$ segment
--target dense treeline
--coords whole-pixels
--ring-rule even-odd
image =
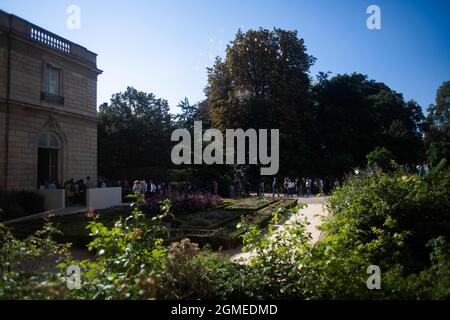
[[[203,128],[280,128],[280,174],[292,176],[340,176],[355,167],[366,165],[366,155],[377,147],[384,147],[392,152],[398,163],[415,165],[428,159],[431,165],[435,165],[443,158],[448,158],[450,152],[449,111],[450,82],[445,82],[438,91],[435,105],[431,106],[427,118],[423,115],[421,107],[414,101],[406,101],[401,94],[396,92],[383,83],[372,80],[360,73],[340,74],[330,77],[328,73],[320,73],[314,81],[308,72],[316,59],[308,54],[303,40],[294,31],[258,29],[245,32],[238,31],[234,40],[228,45],[224,59],[218,58],[212,68],[208,68],[208,82],[205,89],[206,99],[193,105],[186,99],[180,102],[181,114],[170,115],[168,101],[129,87],[125,92],[114,94],[109,105],[100,107],[99,118],[99,162],[100,174],[112,178],[125,178],[122,173],[131,171],[126,169],[144,167],[162,168],[161,172],[170,167],[170,152],[173,145],[170,141],[170,135],[173,129],[179,127],[192,129],[194,120],[203,120]],[[190,168],[196,178],[203,176],[196,169]],[[212,176],[210,171],[205,176]]]

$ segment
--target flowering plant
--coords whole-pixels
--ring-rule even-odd
[[[140,204],[139,208],[143,213],[151,216],[155,215],[160,214],[160,201],[167,199],[171,201],[172,205],[171,209],[173,214],[178,215],[187,214],[204,210],[212,208],[222,204],[224,200],[219,196],[208,193],[192,193],[194,194],[182,195],[183,196],[178,195],[165,197],[159,196],[155,196],[147,199],[146,203]]]

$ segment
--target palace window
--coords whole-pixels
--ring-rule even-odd
[[[59,104],[64,104],[64,99],[61,94],[62,88],[62,70],[48,63],[45,63],[43,69],[43,83],[42,88],[41,99],[48,102]]]

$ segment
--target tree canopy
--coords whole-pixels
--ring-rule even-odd
[[[428,115],[425,124],[425,142],[427,146],[427,154],[429,162],[433,165],[437,165],[441,159],[450,159],[450,81],[444,81],[438,89],[436,95],[436,102],[428,108]]]
[[[258,29],[245,32],[238,31],[235,38],[227,47],[225,60],[218,58],[213,67],[208,70],[208,83],[205,91],[207,98],[208,109],[213,127],[220,129],[233,128],[280,129],[280,158],[281,168],[292,169],[300,165],[308,152],[307,146],[303,144],[308,134],[308,122],[310,115],[309,93],[310,85],[309,68],[313,65],[315,58],[308,54],[303,39],[299,38],[296,31]]]
[[[383,83],[368,79],[365,75],[355,73],[350,74],[337,75],[329,79],[326,74],[321,74],[318,78],[318,82],[312,86],[314,98],[314,114],[315,148],[317,164],[322,167],[322,171],[334,174],[347,170],[353,166],[365,165],[366,155],[376,147],[385,147],[393,152],[397,159],[402,163],[412,163],[418,161],[423,151],[421,135],[421,128],[423,116],[420,106],[414,101],[405,102],[401,94],[395,92]]]
[[[234,129],[280,129],[280,174],[288,176],[341,176],[347,171],[357,166],[365,166],[367,162],[366,155],[377,147],[389,149],[397,162],[415,164],[424,160],[426,148],[430,162],[436,163],[443,158],[448,158],[450,151],[449,109],[450,81],[444,82],[437,92],[436,104],[430,106],[428,117],[424,118],[421,108],[414,100],[406,101],[400,93],[394,91],[382,82],[375,81],[360,73],[330,75],[321,71],[313,81],[309,72],[316,59],[308,54],[304,41],[297,32],[278,29],[261,29],[244,32],[239,30],[227,47],[225,58],[217,58],[213,66],[208,69],[208,81],[205,89],[206,99],[193,104],[186,98],[179,103],[181,113],[171,116],[168,102],[150,93],[141,92],[131,88],[112,96],[110,105],[101,107],[99,114],[99,158],[101,174],[116,176],[117,169],[133,167],[158,166],[170,166],[171,132],[174,128],[193,129],[194,120],[203,120],[203,128]],[[211,176],[211,168],[222,175],[226,170],[210,167],[207,175]],[[192,171],[197,177],[202,176],[197,169]]]
[[[423,116],[420,106],[414,101],[404,101],[403,96],[382,83],[371,80],[359,73],[336,75],[330,79],[328,73],[320,73],[315,84],[310,80],[309,69],[316,59],[307,53],[303,39],[299,38],[297,32],[275,29],[271,31],[260,29],[242,33],[240,30],[227,48],[225,60],[217,59],[213,67],[208,70],[208,84],[205,90],[207,97],[208,108],[213,126],[221,129],[228,128],[280,128],[280,162],[282,174],[291,175],[339,175],[355,166],[364,165],[366,161],[366,155],[377,146],[385,147],[393,151],[397,159],[402,162],[415,162],[419,160],[423,150],[421,131]]]
[[[173,127],[172,118],[167,100],[155,97],[152,93],[145,93],[129,87],[123,92],[113,94],[109,105],[101,106],[98,114],[99,124],[99,165],[101,174],[110,177],[118,177],[117,169],[158,166],[167,167],[170,163],[170,137]]]

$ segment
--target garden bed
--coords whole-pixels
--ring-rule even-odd
[[[175,215],[177,228],[171,228],[171,241],[187,237],[202,246],[208,244],[214,249],[229,249],[239,246],[242,242],[240,238],[241,232],[235,228],[243,216],[250,216],[254,218],[252,223],[256,223],[263,228],[272,217],[272,212],[279,207],[289,207],[297,202],[293,200],[285,200],[266,198],[250,198],[237,200],[226,200],[218,206],[194,213]],[[10,226],[17,237],[23,238],[42,228],[43,224],[47,221],[55,223],[62,234],[55,237],[57,241],[63,243],[70,242],[75,247],[83,247],[92,240],[86,227],[91,218],[88,218],[84,211],[73,215],[52,217],[47,219],[32,220],[13,224]],[[96,210],[95,214],[99,214],[98,221],[111,228],[119,218],[128,216],[131,210],[130,206],[121,206],[102,210]],[[151,214],[145,219],[152,223]]]
[[[179,217],[178,220],[181,224],[180,227],[191,228],[204,228],[211,229],[219,226],[227,221],[232,220],[239,219],[242,214],[239,212],[226,210],[218,208],[220,209],[212,210],[190,214],[186,216]]]
[[[224,205],[223,199],[219,196],[213,194],[207,193],[193,193],[195,194],[183,195],[174,195],[167,197],[160,197],[158,196],[147,199],[145,204],[140,204],[139,209],[145,214],[149,216],[160,214],[160,201],[167,199],[171,201],[172,205],[172,213],[176,216],[180,216],[197,212],[213,209],[219,206]]]
[[[262,197],[258,197],[256,198],[248,198],[236,201],[235,203],[231,205],[226,207],[227,210],[244,210],[255,211],[260,210],[269,205],[277,201],[279,201],[272,198]]]
[[[280,208],[288,209],[296,205],[297,201],[292,199],[274,200],[270,199],[271,201],[267,203],[258,210],[245,210],[237,211],[237,207],[231,210],[226,209],[221,211],[238,212],[234,216],[230,216],[230,218],[222,220],[217,219],[218,223],[206,225],[200,228],[182,226],[172,231],[173,237],[172,241],[177,241],[183,238],[188,238],[193,242],[197,243],[202,247],[207,245],[216,250],[222,249],[226,250],[235,248],[242,244],[242,230],[237,228],[237,224],[241,221],[241,217],[247,216],[252,218],[250,223],[256,224],[260,227],[265,227],[271,219],[274,211]],[[208,212],[205,212],[206,219]]]

